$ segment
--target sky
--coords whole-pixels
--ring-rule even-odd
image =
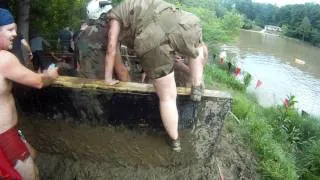
[[[289,4],[303,4],[307,2],[312,2],[320,4],[320,0],[253,0],[253,2],[266,3],[274,4],[278,6],[281,6]]]

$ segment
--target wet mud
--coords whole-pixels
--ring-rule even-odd
[[[221,172],[226,179],[259,179],[256,173],[254,159],[245,146],[241,144],[228,132],[227,128],[223,128],[222,133],[215,143],[212,143],[212,139],[206,137],[205,131],[197,130],[181,130],[181,139],[182,151],[178,153],[171,151],[166,142],[166,136],[164,131],[158,131],[142,128],[129,129],[126,127],[120,126],[116,127],[112,126],[95,126],[80,124],[55,122],[44,118],[34,117],[23,117],[20,122],[20,126],[23,130],[28,140],[38,151],[38,155],[36,161],[40,171],[41,179],[49,179],[78,180],[87,179],[219,179]],[[209,143],[214,144],[209,150],[201,146]]]
[[[229,179],[256,179],[254,165],[247,150],[232,137],[228,132],[222,131],[226,117],[231,108],[231,97],[224,92],[208,91],[199,103],[191,102],[188,96],[179,96],[177,100],[179,115],[179,131],[181,139],[182,152],[178,153],[172,151],[166,143],[167,136],[161,122],[157,96],[153,93],[138,94],[132,93],[118,93],[96,90],[80,89],[67,89],[59,87],[49,87],[42,90],[27,89],[16,93],[17,105],[19,112],[19,125],[25,134],[30,144],[39,151],[36,161],[40,171],[41,179],[50,180],[60,179],[67,180],[98,179],[219,179],[221,173]]]

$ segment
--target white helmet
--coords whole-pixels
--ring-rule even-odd
[[[88,4],[86,10],[87,8],[87,15],[89,19],[91,19],[95,20],[100,18],[100,17],[103,13],[107,13],[111,8],[112,10],[112,4],[111,6],[112,1],[110,0],[104,1],[106,0],[91,0]]]

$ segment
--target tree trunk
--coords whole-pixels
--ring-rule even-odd
[[[17,20],[18,32],[23,35],[26,40],[28,40],[29,36],[29,22],[30,4],[30,0],[18,0],[17,3]]]

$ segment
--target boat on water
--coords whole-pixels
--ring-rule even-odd
[[[293,61],[297,64],[304,65],[306,64],[305,61],[301,60],[302,59],[295,58],[295,61]]]

